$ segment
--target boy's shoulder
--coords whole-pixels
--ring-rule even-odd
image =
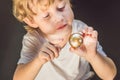
[[[30,31],[32,32],[28,32],[23,36],[26,38],[32,38],[36,36],[38,36],[38,32],[36,31]]]
[[[41,33],[40,35],[40,32],[36,30],[35,30],[31,32],[28,32],[24,35],[23,40],[38,41],[40,40],[41,41],[42,40],[43,42],[44,39],[42,35]]]
[[[80,20],[76,19],[73,20],[73,25],[84,25],[82,26],[86,25],[87,25],[87,24]]]
[[[75,19],[74,19],[72,24],[73,32],[77,32],[82,30],[80,29],[83,29],[88,25],[83,22],[83,21]]]

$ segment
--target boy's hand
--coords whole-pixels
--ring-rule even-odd
[[[84,58],[88,59],[96,55],[96,50],[97,42],[97,38],[98,34],[96,30],[95,31],[92,27],[88,27],[84,29],[83,32],[84,36],[83,34],[83,43],[80,47],[76,48],[72,48],[71,46],[70,50],[75,53],[82,57],[86,57]]]
[[[59,55],[59,51],[61,50],[53,45],[53,44],[47,42],[45,43],[44,43],[39,52],[38,56],[37,56],[41,63],[43,64],[51,60],[53,60],[53,59],[58,57]]]

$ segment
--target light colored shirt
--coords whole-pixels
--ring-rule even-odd
[[[43,66],[36,77],[35,80],[85,80],[92,76],[94,73],[91,71],[90,70],[89,64],[84,58],[80,57],[77,55],[69,51],[70,46],[69,43],[69,41],[61,51],[60,50],[59,56],[60,57],[56,58],[55,59],[44,64]],[[36,31],[32,33],[28,33],[24,36],[23,41],[23,46],[21,52],[21,56],[18,62],[18,64],[23,63],[27,63],[33,59],[37,54],[42,44],[42,42],[43,44],[45,40],[41,35],[41,34]],[[88,26],[79,20],[74,20],[72,26],[72,33],[76,33],[80,31],[86,26]],[[105,56],[106,56],[106,55],[102,49],[101,45],[98,43],[97,47],[97,51],[101,54]]]

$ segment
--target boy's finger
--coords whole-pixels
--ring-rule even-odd
[[[50,55],[46,52],[45,51],[41,51],[40,55],[42,59],[43,58],[45,61],[46,62],[51,60],[51,59]]]
[[[54,57],[57,58],[59,55],[59,49],[52,44],[50,43],[48,46],[49,50],[52,50],[50,51],[54,53]]]
[[[95,30],[94,29],[92,37],[95,38],[97,38],[98,34],[99,33]]]

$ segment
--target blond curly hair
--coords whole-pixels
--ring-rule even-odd
[[[44,0],[13,0],[13,14],[17,20],[24,23],[24,18],[26,18],[26,17],[31,20],[32,20],[32,16],[37,14],[38,13],[34,10],[38,8],[39,5],[39,9],[42,5],[43,1],[46,1]],[[27,31],[31,31],[35,28],[30,27],[29,25],[25,25],[25,29],[27,29]],[[48,0],[47,3],[47,5],[45,5],[46,8],[54,2],[54,0]],[[31,7],[31,5],[33,6],[35,7]]]

